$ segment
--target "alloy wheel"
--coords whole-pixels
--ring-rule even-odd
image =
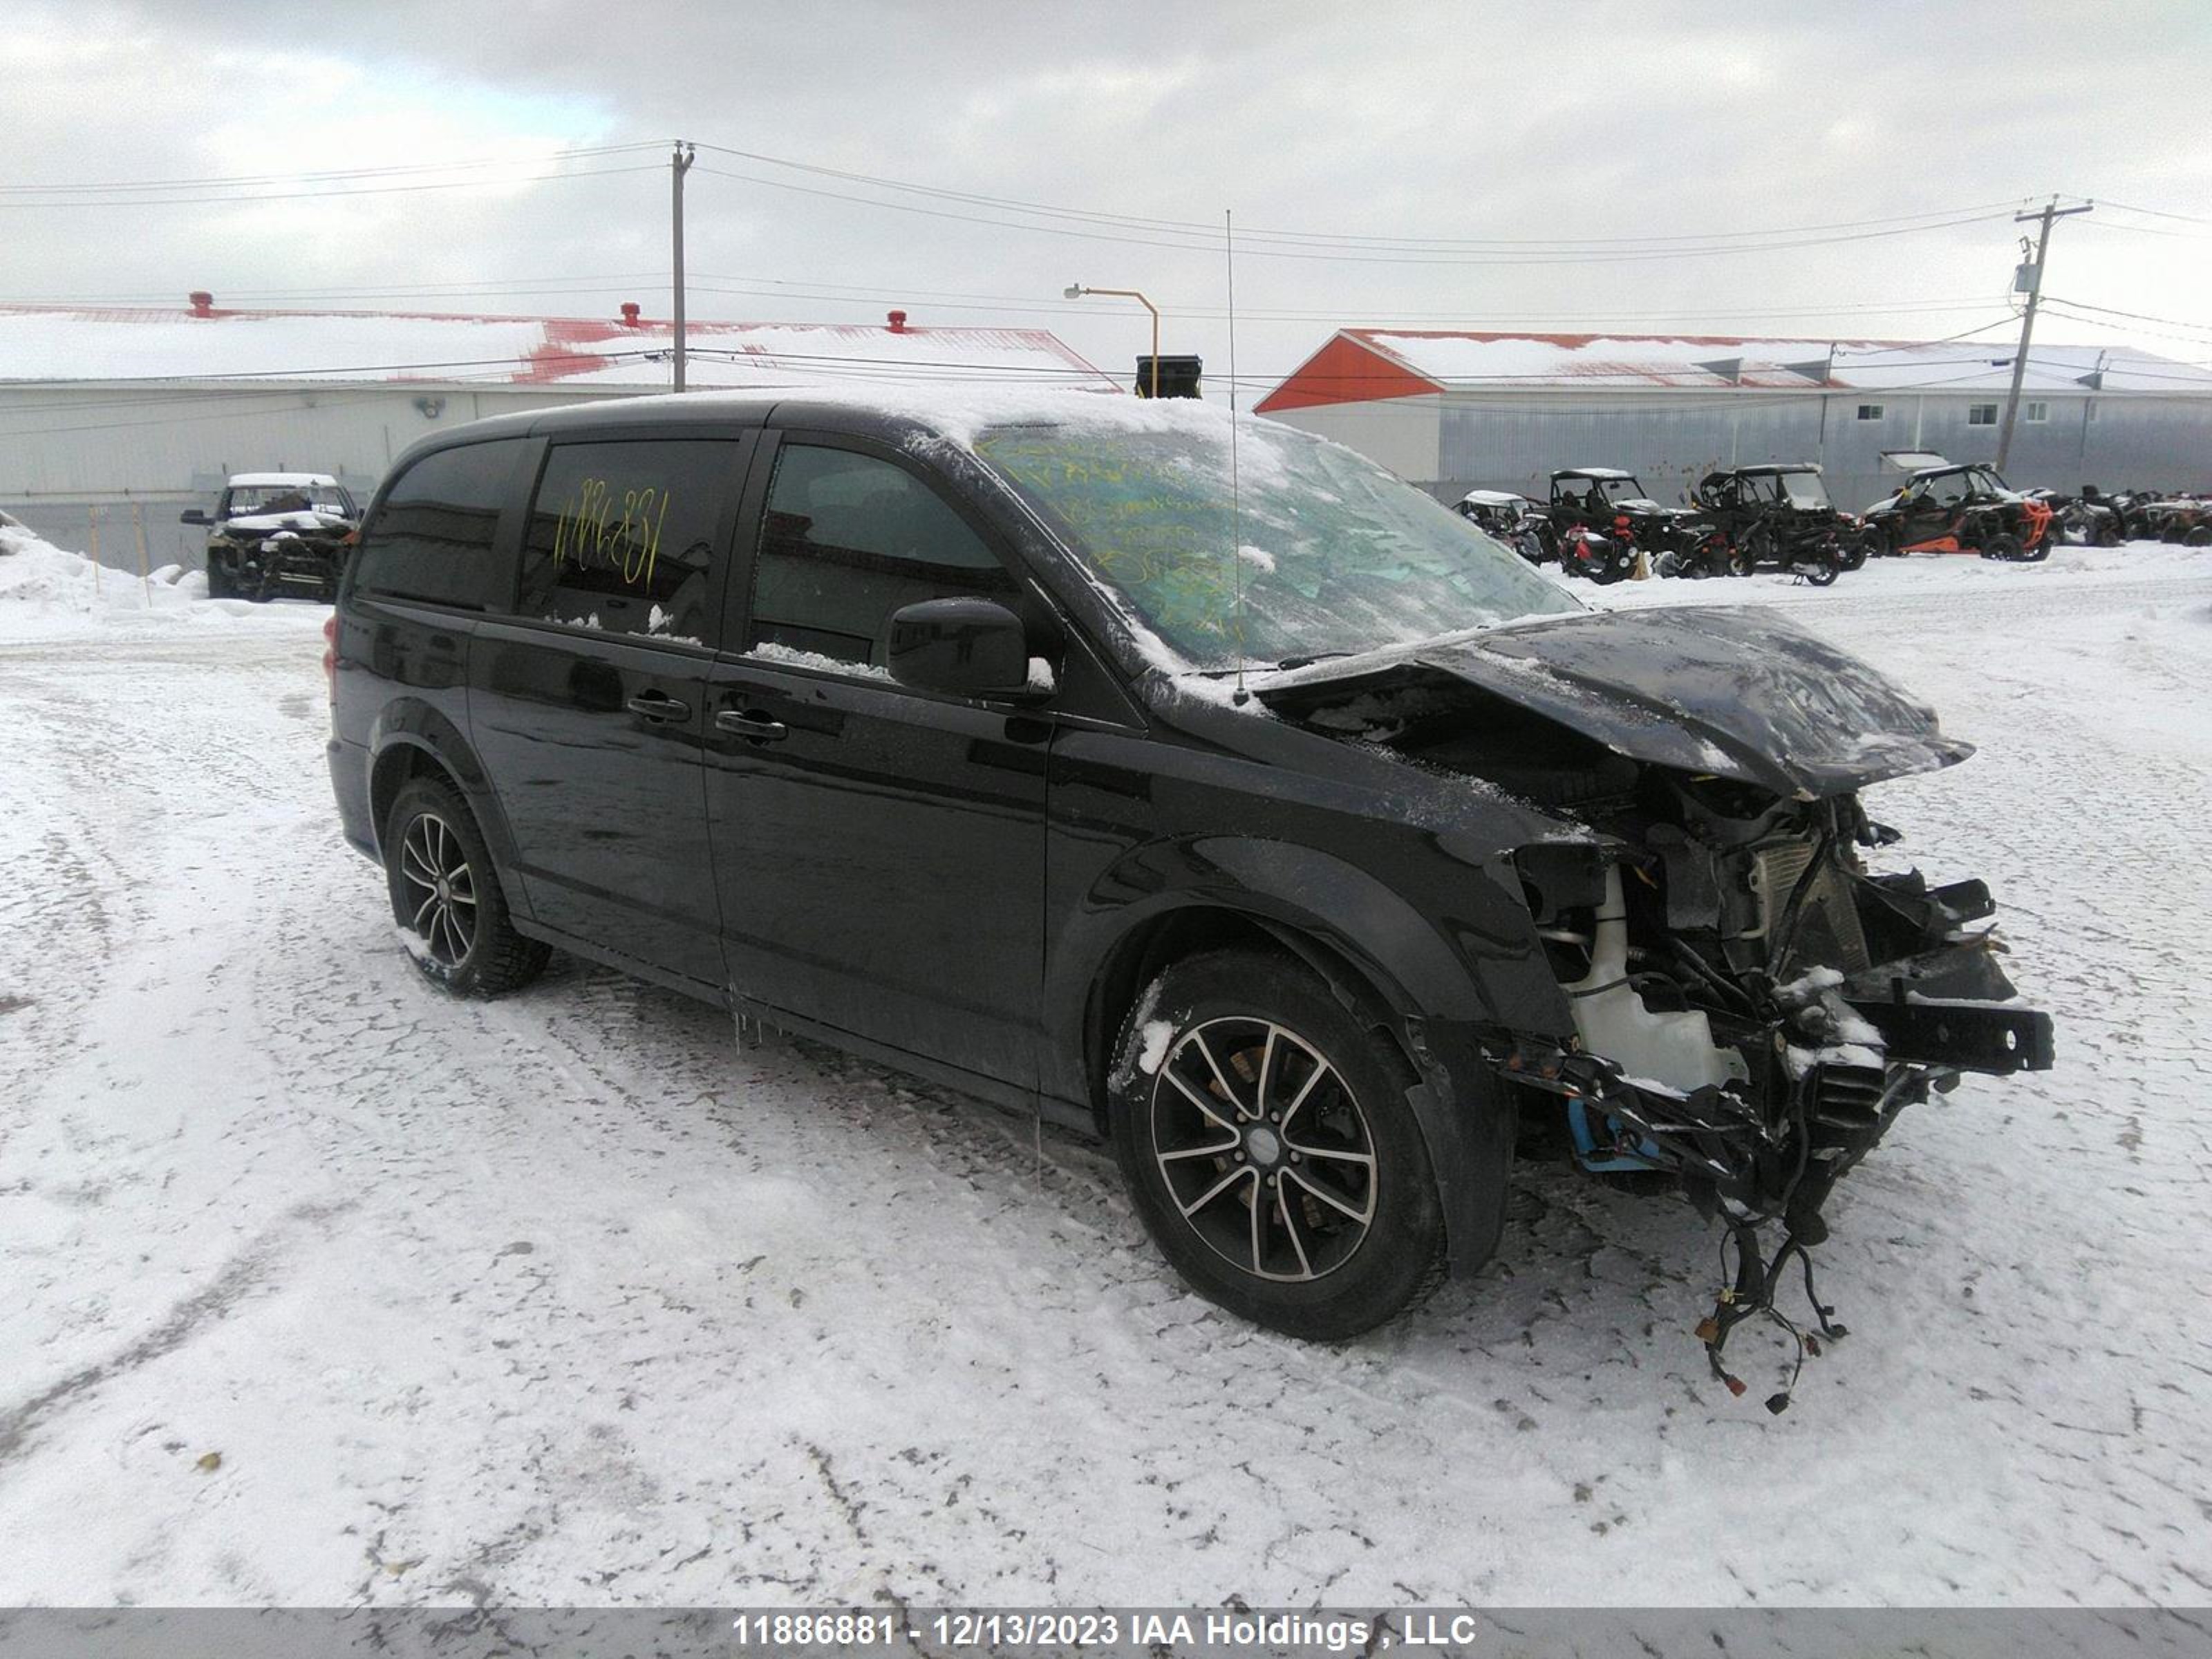
[[[1375,1222],[1377,1194],[1376,1147],[1365,1115],[1344,1077],[1316,1045],[1280,1023],[1230,1016],[1194,1026],[1173,1042],[1154,1079],[1150,1116],[1151,1151],[1175,1207],[1188,1229],[1237,1269],[1263,1279],[1297,1283],[1320,1279],[1342,1267],[1362,1245]]]
[[[410,928],[422,938],[433,959],[448,968],[456,966],[467,957],[476,934],[477,902],[474,875],[459,838],[440,817],[426,811],[414,817],[402,839],[399,874]]]

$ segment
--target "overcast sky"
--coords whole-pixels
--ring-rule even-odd
[[[1520,6],[1349,4],[716,4],[211,0],[93,6],[14,0],[1,27],[0,298],[180,300],[199,287],[231,303],[608,315],[626,298],[666,314],[668,183],[664,151],[547,161],[556,152],[675,136],[840,171],[1069,210],[1213,227],[1234,210],[1239,377],[1254,383],[1285,374],[1340,324],[1934,338],[1976,327],[2002,352],[2018,234],[2010,210],[2056,192],[2118,203],[2058,226],[2047,293],[2150,320],[2045,318],[2041,338],[2128,342],[2193,362],[2212,359],[2212,156],[2203,113],[2212,5],[2108,3]],[[1068,283],[1144,289],[1170,313],[1165,344],[1227,368],[1224,258],[1189,234],[911,194],[706,151],[688,185],[694,317],[873,321],[897,302],[918,322],[1047,325],[1103,367],[1126,374],[1146,325],[1119,301],[1063,299]],[[451,178],[397,174],[351,198],[30,206],[25,187],[258,176],[265,195],[336,188],[283,181],[305,172],[432,165],[493,157],[514,165],[471,189],[389,189]],[[1662,258],[1723,234],[1777,232],[1820,246]],[[1265,244],[1262,232],[1429,241],[1413,250],[1357,242]],[[1905,215],[1974,221],[1876,237]],[[523,182],[553,168],[605,175]]]

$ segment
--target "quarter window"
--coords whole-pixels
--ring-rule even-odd
[[[1992,426],[1997,423],[1998,405],[1994,403],[1978,403],[1969,405],[1966,423],[1970,426]]]
[[[1880,422],[1885,417],[1885,406],[1881,404],[1861,404],[1856,410],[1856,420],[1860,422]]]
[[[777,647],[878,668],[885,665],[890,616],[901,607],[927,599],[965,596],[1012,597],[1013,580],[980,538],[941,497],[904,468],[869,455],[816,446],[787,443],[777,459],[757,564],[747,648]]]
[[[710,611],[709,586],[726,508],[736,481],[737,445],[726,440],[641,441],[557,445],[550,450],[536,492],[525,550],[518,613],[521,617],[684,644],[712,646],[718,632]]]
[[[496,568],[492,550],[501,509],[524,441],[501,440],[435,451],[416,461],[390,487],[356,556],[354,585],[359,592],[482,610],[503,603],[511,581],[510,572]]]

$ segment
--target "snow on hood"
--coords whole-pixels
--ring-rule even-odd
[[[1934,712],[1870,666],[1772,611],[1749,607],[1671,607],[1547,617],[1292,672],[1252,688],[1260,700],[1280,714],[1297,714],[1352,696],[1428,680],[1458,680],[1591,737],[1632,759],[1748,782],[1808,799],[1954,764],[1973,753],[1972,745],[1943,736]]]

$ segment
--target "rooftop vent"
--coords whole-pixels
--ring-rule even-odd
[[[188,296],[192,315],[204,318],[212,316],[214,298],[211,293],[204,290],[191,291]]]
[[[621,317],[625,326],[635,328],[640,326],[641,307],[638,302],[629,301],[620,305]]]
[[[894,333],[903,333],[907,331],[907,312],[902,309],[895,309],[889,312],[887,319],[890,331]]]

